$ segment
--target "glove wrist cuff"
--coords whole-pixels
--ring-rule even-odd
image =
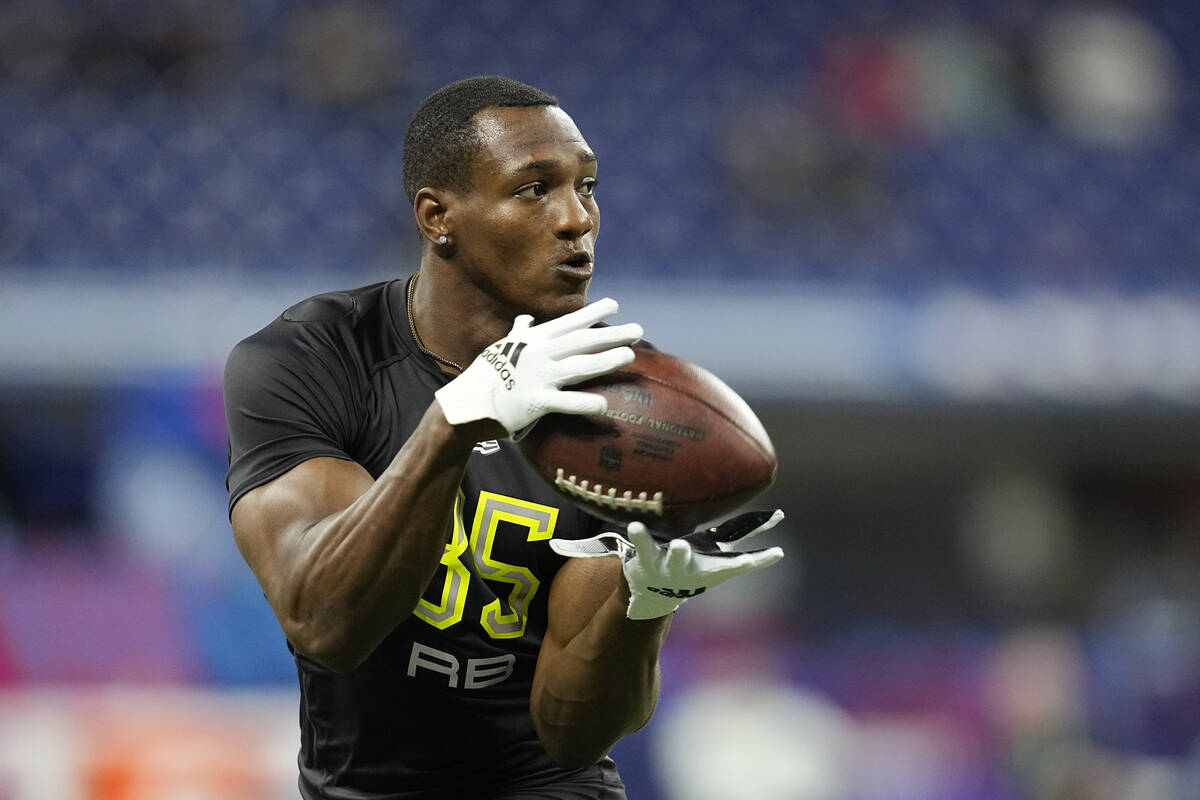
[[[452,425],[459,425],[491,417],[482,391],[478,387],[468,386],[466,381],[460,382],[463,375],[435,391],[435,396],[447,422]]]
[[[626,612],[627,619],[636,620],[648,620],[667,616],[675,612],[684,601],[683,599],[672,599],[646,594],[642,592],[634,592],[631,596]]]

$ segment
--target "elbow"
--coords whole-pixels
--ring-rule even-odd
[[[591,766],[607,756],[619,737],[612,738],[606,737],[593,727],[585,729],[578,725],[555,725],[534,714],[534,724],[539,740],[550,759],[559,767],[570,769],[577,769]]]
[[[656,697],[619,698],[609,695],[593,697],[585,701],[565,699],[548,690],[539,691],[535,690],[531,700],[530,710],[535,730],[542,746],[550,759],[559,767],[573,769],[588,767],[604,759],[622,738],[644,726],[652,714]]]
[[[621,739],[645,726],[655,710],[652,705],[641,714],[633,715],[622,721],[612,720],[607,724],[598,724],[594,716],[571,723],[554,724],[535,712],[533,716],[535,730],[546,753],[557,766],[570,769],[584,768],[593,765],[609,755],[612,749]]]
[[[621,739],[645,726],[649,720],[649,713],[639,723],[610,728],[604,731],[591,724],[582,724],[569,728],[554,728],[535,718],[535,728],[543,747],[550,758],[557,766],[570,769],[584,768],[595,764],[609,755],[614,747]]]
[[[585,768],[595,764],[605,757],[611,751],[611,746],[598,746],[581,743],[561,741],[541,736],[543,746],[551,760],[559,767],[567,769],[576,769]]]
[[[281,626],[288,640],[297,653],[335,673],[348,673],[358,668],[373,654],[383,640],[399,623],[408,618],[416,604],[415,599],[406,614],[393,609],[373,613],[365,608],[357,611],[338,611],[331,607],[278,615]]]
[[[354,638],[349,631],[317,628],[311,625],[293,623],[283,625],[285,635],[295,651],[309,660],[335,673],[348,673],[358,668],[373,652],[378,642],[365,643]]]
[[[356,654],[343,649],[325,649],[303,648],[293,643],[296,650],[310,660],[333,673],[343,674],[351,672],[358,668],[366,659],[369,654],[365,655]]]

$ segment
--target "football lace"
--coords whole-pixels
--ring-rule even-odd
[[[652,494],[644,491],[634,494],[630,489],[620,493],[615,487],[606,488],[600,483],[591,484],[587,479],[579,480],[575,474],[567,476],[564,469],[557,468],[554,485],[571,495],[600,506],[622,511],[647,512],[663,516],[663,492],[657,491]]]

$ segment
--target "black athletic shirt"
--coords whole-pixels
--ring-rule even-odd
[[[472,454],[457,498],[454,536],[419,606],[358,669],[339,675],[296,653],[301,693],[300,790],[306,800],[445,798],[574,798],[625,797],[611,760],[583,770],[563,770],[552,764],[536,736],[529,711],[533,672],[546,627],[548,587],[564,561],[546,545],[549,537],[582,538],[595,534],[600,521],[559,498],[524,464],[510,441],[480,443]],[[305,299],[235,347],[227,362],[224,387],[230,454],[227,482],[230,509],[248,491],[275,478],[308,459],[325,456],[355,461],[377,478],[389,464],[449,377],[414,345],[407,320],[404,281],[394,281]]]

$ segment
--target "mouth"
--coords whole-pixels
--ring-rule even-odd
[[[591,254],[586,252],[581,251],[572,255],[565,259],[559,262],[557,266],[559,270],[580,277],[590,277],[593,271],[593,260]]]

